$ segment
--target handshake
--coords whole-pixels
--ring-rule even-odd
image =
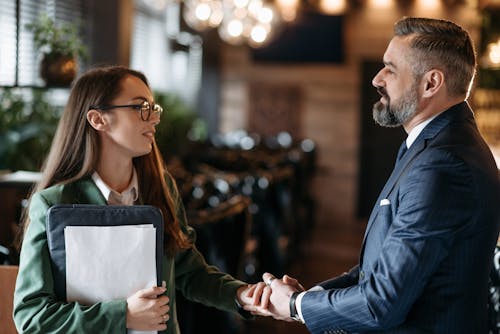
[[[272,316],[274,319],[288,321],[300,321],[295,304],[295,299],[300,292],[304,291],[303,286],[295,279],[285,274],[282,279],[275,278],[271,273],[264,273],[262,277],[263,281],[256,284],[245,286],[239,289],[237,293],[238,301],[243,308],[255,315],[264,316]]]

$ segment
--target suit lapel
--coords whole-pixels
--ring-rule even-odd
[[[74,183],[74,188],[69,192],[73,193],[75,204],[89,204],[106,205],[107,203],[104,197],[101,192],[98,188],[93,181],[91,177],[86,177]]]
[[[385,198],[388,198],[391,192],[396,186],[404,172],[409,168],[416,157],[428,146],[428,142],[432,139],[455,118],[461,118],[472,117],[472,111],[466,102],[462,102],[462,103],[455,105],[439,115],[426,126],[406,153],[401,160],[397,162],[389,178],[379,196],[376,202],[369,219],[363,241],[360,256],[360,264],[364,250],[366,239],[380,208],[380,201]]]

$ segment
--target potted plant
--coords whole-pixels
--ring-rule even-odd
[[[52,105],[44,94],[44,90],[36,89],[22,93],[18,89],[4,88],[0,90],[0,170],[18,171],[17,170],[39,171],[42,164],[43,160],[47,154],[61,114],[64,107]]]
[[[33,32],[35,47],[43,53],[43,57],[41,63],[40,73],[47,86],[68,86],[76,76],[78,69],[77,57],[83,58],[86,57],[87,51],[78,33],[77,25],[66,23],[56,24],[53,19],[43,14],[37,21],[26,25],[26,28]]]

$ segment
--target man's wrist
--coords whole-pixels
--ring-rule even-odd
[[[289,304],[290,310],[290,316],[293,320],[300,321],[301,321],[297,311],[296,305],[296,301],[297,297],[300,293],[299,291],[294,291],[296,292],[293,292],[290,298]]]

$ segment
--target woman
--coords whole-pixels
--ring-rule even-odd
[[[162,108],[153,102],[153,95],[143,74],[124,67],[116,66],[91,70],[77,80],[70,94],[69,100],[61,119],[43,170],[42,179],[37,185],[30,200],[29,214],[25,222],[24,235],[14,299],[14,318],[18,331],[25,333],[124,333],[126,329],[161,331],[168,333],[179,333],[175,304],[175,289],[180,290],[187,298],[228,311],[237,312],[242,305],[261,303],[267,305],[270,291],[263,283],[248,285],[207,265],[193,244],[194,232],[186,223],[185,212],[173,179],[166,171],[154,139],[155,127],[159,122]],[[57,300],[55,296],[45,226],[47,211],[52,205],[71,203],[113,205],[149,204],[161,209],[165,222],[165,244],[166,252],[163,275],[166,287],[154,287],[139,291],[125,300],[105,301],[90,305]]]

